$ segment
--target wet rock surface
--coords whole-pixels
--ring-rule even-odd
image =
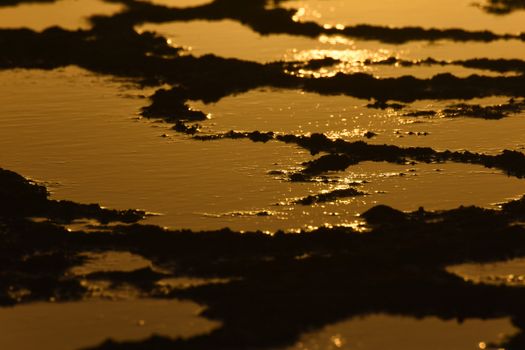
[[[94,294],[86,282],[110,281],[110,289],[130,285],[143,297],[165,299],[187,299],[206,305],[205,317],[222,322],[222,326],[208,334],[182,339],[155,336],[142,341],[95,343],[92,349],[245,349],[292,345],[303,332],[355,316],[382,312],[416,317],[433,316],[450,319],[510,317],[521,332],[496,346],[520,350],[525,344],[525,303],[522,289],[503,285],[473,284],[445,271],[447,265],[469,262],[489,262],[525,256],[525,198],[507,202],[497,211],[473,206],[434,212],[421,210],[406,213],[382,204],[361,214],[369,231],[365,234],[349,227],[323,227],[294,234],[253,232],[168,230],[138,223],[145,213],[137,210],[117,211],[90,205],[48,199],[47,189],[12,172],[0,168],[0,304],[5,307],[35,301],[81,300]],[[172,8],[134,0],[110,0],[127,6],[124,11],[110,17],[98,16],[91,19],[93,26],[88,30],[70,31],[55,27],[39,32],[23,29],[0,30],[0,69],[28,68],[51,69],[75,64],[91,71],[125,78],[136,84],[160,87],[142,113],[147,118],[158,118],[174,124],[173,130],[193,136],[195,142],[245,138],[255,142],[282,142],[297,145],[320,157],[305,164],[287,180],[305,181],[367,161],[409,164],[415,162],[436,163],[449,161],[495,168],[517,178],[525,177],[525,154],[508,149],[495,156],[464,151],[440,151],[427,147],[404,148],[393,145],[376,145],[330,138],[322,134],[303,135],[283,134],[270,131],[235,131],[219,134],[201,133],[196,122],[206,123],[207,114],[189,108],[188,100],[217,101],[223,97],[261,87],[300,89],[321,94],[340,94],[373,100],[369,108],[404,108],[404,103],[427,99],[437,100],[464,99],[502,95],[512,100],[505,104],[490,107],[467,103],[453,105],[442,111],[446,116],[499,119],[522,111],[525,81],[523,61],[478,59],[448,62],[430,58],[419,63],[392,59],[364,64],[439,65],[455,64],[517,75],[458,77],[444,73],[425,80],[409,76],[381,79],[365,73],[343,74],[320,78],[296,77],[286,72],[294,63],[280,61],[266,64],[207,55],[200,57],[189,56],[154,32],[137,33],[133,27],[144,22],[233,19],[262,34],[283,33],[311,37],[326,34],[392,43],[439,40],[466,41],[525,40],[524,34],[505,34],[457,29],[394,28],[366,25],[326,28],[312,22],[300,23],[292,20],[293,11],[267,7],[266,1],[216,0],[207,5],[185,8]],[[150,260],[158,269],[147,267],[130,271],[98,272],[79,277],[66,272],[83,262],[83,252],[128,251]],[[301,198],[297,204],[308,205],[366,194],[351,187]],[[158,282],[169,277],[218,278],[229,282],[191,286],[187,288],[159,287]],[[490,1],[482,6],[486,11],[503,14],[524,8],[523,1]],[[84,217],[100,222],[89,232],[66,230],[64,224]],[[301,63],[303,68],[318,69],[335,64],[335,60],[326,59]],[[432,116],[436,111],[412,111],[412,116]],[[27,1],[10,0],[0,5],[13,5]]]
[[[426,117],[439,115],[445,117],[451,118],[458,117],[467,117],[487,119],[495,119],[493,120],[501,119],[508,116],[522,112],[525,106],[523,101],[517,101],[511,98],[507,103],[495,105],[485,106],[463,103],[452,105],[439,111],[428,111],[422,110],[413,112],[409,112],[404,115],[408,116],[421,117]]]
[[[310,205],[316,203],[320,203],[334,201],[340,198],[344,198],[360,196],[366,195],[366,193],[360,191],[354,188],[348,188],[346,189],[337,189],[330,192],[322,193],[314,195],[310,195],[301,199],[297,200],[298,204],[306,205]]]

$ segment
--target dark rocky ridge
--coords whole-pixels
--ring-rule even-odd
[[[337,189],[329,192],[312,195],[307,196],[296,201],[296,203],[303,205],[310,205],[318,203],[332,202],[342,198],[357,197],[366,195],[366,193],[350,187],[350,188],[341,189]]]
[[[122,211],[103,209],[97,204],[84,205],[62,200],[50,200],[46,188],[40,185],[31,182],[16,173],[6,170],[0,168],[0,215],[10,218],[39,217],[43,217],[64,223],[69,223],[76,219],[85,218],[95,219],[102,223],[117,222],[123,222],[132,223],[138,221],[145,217],[145,212],[136,210],[130,210]]]
[[[156,227],[136,224],[129,226],[113,226],[96,233],[70,232],[51,222],[33,222],[24,217],[23,212],[6,212],[8,196],[1,196],[0,201],[0,258],[2,265],[0,272],[0,303],[4,305],[52,298],[58,301],[79,300],[90,294],[80,279],[108,279],[115,284],[128,283],[150,298],[179,298],[191,300],[207,305],[205,316],[222,322],[223,326],[210,334],[186,339],[151,338],[143,341],[118,343],[109,341],[92,349],[235,349],[271,346],[282,346],[293,343],[304,330],[309,330],[350,317],[380,312],[416,317],[433,316],[448,319],[512,317],[515,326],[523,331],[508,340],[507,349],[520,349],[523,345],[524,298],[522,288],[502,286],[476,285],[444,272],[447,265],[465,262],[486,262],[525,256],[524,226],[514,224],[525,219],[524,199],[508,202],[499,211],[472,207],[462,207],[448,211],[428,212],[422,209],[411,213],[404,213],[385,206],[377,206],[362,214],[370,226],[370,233],[358,234],[349,228],[324,228],[298,234],[277,233],[272,236],[258,232],[240,234],[226,229],[212,232],[169,231]],[[95,274],[81,277],[63,273],[81,261],[76,252],[129,250],[143,256],[169,272],[159,273],[148,268],[129,272]],[[154,282],[169,275],[204,278],[213,277],[232,279],[229,283],[211,284],[181,289],[159,290]],[[16,192],[20,192],[29,207],[39,206],[44,191],[41,187],[21,182],[19,177],[8,172],[0,180],[2,189],[14,182]],[[52,212],[53,202],[46,201],[44,214]],[[407,290],[413,292],[407,300]]]
[[[192,137],[198,140],[209,141],[223,139],[248,139],[254,142],[267,142],[271,140],[294,144],[310,151],[311,154],[328,153],[315,160],[305,163],[305,168],[299,173],[293,175],[291,179],[295,181],[308,181],[311,176],[316,176],[329,171],[342,171],[353,165],[366,161],[386,162],[402,164],[414,161],[429,163],[436,163],[449,161],[461,163],[482,165],[488,168],[496,168],[502,170],[510,176],[521,178],[525,177],[525,155],[521,152],[506,150],[497,155],[489,155],[464,151],[436,151],[429,147],[409,147],[405,148],[392,145],[374,145],[361,141],[350,142],[340,139],[332,139],[323,134],[315,133],[309,136],[286,134],[279,134],[271,132],[262,133],[258,131],[252,132],[241,132],[231,131],[223,134],[201,135],[197,134]]]
[[[248,2],[241,0],[216,0],[208,4],[194,7],[182,8],[168,7],[135,0],[108,0],[111,2],[122,3],[127,6],[127,10],[118,15],[109,17],[99,16],[92,19],[95,24],[101,26],[121,24],[133,25],[148,22],[159,23],[173,21],[184,21],[200,19],[211,20],[231,19],[248,26],[253,30],[263,35],[274,34],[286,34],[316,37],[322,34],[331,35],[341,35],[364,40],[377,40],[389,43],[402,43],[417,40],[433,41],[440,40],[469,41],[489,42],[496,40],[525,39],[524,35],[516,34],[498,34],[488,31],[469,31],[457,28],[447,29],[412,27],[391,28],[384,26],[376,26],[363,24],[353,25],[348,24],[344,29],[326,28],[314,22],[295,22],[292,18],[296,11],[277,7],[268,7],[268,0],[253,0]]]
[[[367,66],[387,66],[398,65],[403,67],[426,66],[446,66],[455,65],[467,68],[486,70],[501,73],[511,73],[509,72],[521,73],[525,73],[525,61],[518,59],[499,59],[477,58],[462,60],[439,60],[429,57],[425,59],[415,60],[409,60],[392,57],[377,60],[365,59],[362,63]],[[321,59],[313,59],[307,62],[296,62],[292,61],[284,63],[284,67],[288,70],[293,71],[297,70],[298,68],[312,70],[318,70],[324,67],[330,67],[344,62],[343,61],[329,57]]]
[[[525,109],[525,102],[521,100],[510,99],[508,102],[496,105],[480,106],[482,105],[462,103],[451,105],[439,111],[423,110],[405,113],[405,116],[419,117],[423,116],[434,116],[438,115],[449,118],[467,117],[496,120],[500,119],[523,112]]]

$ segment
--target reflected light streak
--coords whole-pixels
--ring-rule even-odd
[[[307,6],[304,7],[300,7],[297,11],[292,17],[293,22],[301,22],[305,21],[305,18],[311,18],[318,19],[322,18],[322,14],[318,11],[314,10]]]
[[[306,63],[312,60],[320,60],[330,58],[341,62],[329,67],[323,67],[319,69],[315,69],[301,68],[295,71],[287,71],[287,73],[293,75],[301,77],[310,77],[317,78],[334,76],[338,73],[352,73],[370,71],[373,69],[366,63],[381,61],[386,59],[392,56],[392,51],[384,49],[380,49],[376,51],[361,49],[345,49],[341,50],[315,49],[298,51],[294,49],[290,55],[288,55],[287,60],[292,61],[297,61]]]

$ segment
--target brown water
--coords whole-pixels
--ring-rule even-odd
[[[137,112],[148,102],[140,95],[149,93],[106,77],[98,77],[75,67],[51,71],[7,71],[0,74],[0,101],[3,105],[0,127],[0,146],[2,150],[2,166],[47,184],[54,198],[101,204],[113,208],[139,208],[162,215],[150,217],[146,222],[175,228],[214,229],[229,227],[239,230],[264,230],[293,229],[331,225],[352,225],[358,220],[357,215],[380,202],[404,210],[414,210],[421,206],[430,209],[443,209],[472,204],[489,207],[525,193],[525,183],[518,179],[505,176],[501,172],[470,165],[449,163],[408,166],[368,162],[349,168],[347,172],[336,174],[337,182],[333,184],[311,183],[292,183],[277,175],[268,175],[273,171],[290,172],[299,169],[302,162],[313,159],[306,151],[295,146],[272,142],[267,144],[253,143],[247,140],[196,141],[172,131],[169,125],[137,118]],[[315,131],[346,130],[335,122],[332,128],[322,126],[320,120],[334,120],[329,115],[347,108],[351,111],[337,119],[359,115],[346,103],[356,103],[355,98],[306,96],[294,91],[276,92],[254,92],[255,98],[231,97],[213,107],[211,120],[204,124],[211,130],[248,129],[306,133]],[[313,206],[295,205],[294,201],[306,196],[343,187],[356,181],[366,182],[359,188],[370,195]],[[431,136],[394,137],[394,130],[408,130],[396,116],[384,116],[383,132],[393,139],[384,141],[411,140],[432,141]],[[493,145],[474,147],[475,139],[471,142],[458,140],[452,149],[461,147],[495,151]],[[359,122],[345,129],[369,130],[371,126]],[[439,148],[448,148],[446,142],[435,144]],[[367,121],[376,121],[371,114]],[[481,120],[480,125],[492,123]]]
[[[440,350],[444,349],[455,350],[472,350],[485,349],[489,342],[501,341],[505,336],[512,335],[516,330],[508,319],[481,320],[469,319],[461,323],[454,321],[445,321],[430,317],[421,319],[383,315],[373,315],[354,319],[328,326],[319,331],[305,334],[298,343],[286,350],[334,350],[338,349],[349,350],[357,349],[368,350],[398,349],[409,350]]]
[[[0,339],[0,348],[5,349],[30,350],[37,349],[72,350],[98,345],[109,338],[122,341],[127,340],[143,340],[155,334],[173,338],[182,337],[188,337],[207,333],[220,325],[216,322],[212,322],[197,315],[204,308],[192,302],[183,302],[175,300],[151,300],[147,299],[114,301],[95,299],[81,302],[55,303],[36,303],[19,306],[12,308],[0,308],[0,325],[2,332]]]
[[[198,56],[211,53],[219,56],[236,58],[261,62],[268,62],[278,60],[300,60],[327,57],[345,60],[349,63],[343,71],[364,71],[364,67],[357,63],[366,59],[377,60],[391,56],[410,60],[432,58],[443,60],[459,60],[482,57],[489,58],[516,58],[523,57],[525,53],[525,43],[515,40],[503,41],[503,40],[486,43],[474,42],[463,43],[441,40],[433,42],[411,42],[398,45],[351,39],[339,36],[329,36],[323,35],[317,38],[311,38],[281,34],[266,36],[253,32],[249,28],[231,20],[211,21],[172,22],[157,24],[145,24],[136,28],[140,31],[155,31],[167,37],[173,45],[185,47],[192,54]],[[424,77],[447,71],[461,75],[468,75],[480,71],[458,67],[438,67],[421,71],[420,67],[414,68],[392,67],[368,67],[373,74],[383,77],[407,74],[412,74],[411,70],[418,72],[417,76]]]
[[[469,263],[451,266],[447,268],[448,272],[453,273],[463,278],[467,281],[478,283],[515,286],[521,286],[525,285],[525,259],[510,259],[512,260],[483,264]]]
[[[141,256],[128,252],[110,251],[106,251],[102,253],[98,253],[88,252],[79,254],[79,256],[88,259],[83,264],[73,267],[67,273],[79,276],[87,275],[92,273],[114,271],[130,272],[136,270],[151,267],[154,265],[148,260]]]
[[[197,141],[173,131],[169,125],[137,117],[153,89],[144,90],[121,80],[99,76],[74,67],[50,71],[22,70],[0,71],[0,167],[12,170],[48,185],[53,198],[98,203],[111,208],[139,208],[162,215],[149,217],[145,222],[173,227],[200,230],[228,227],[238,230],[267,230],[312,228],[323,225],[357,226],[360,222],[358,214],[377,204],[387,204],[402,210],[443,209],[472,204],[495,209],[499,203],[525,194],[525,182],[491,169],[456,163],[403,165],[367,162],[329,176],[333,183],[291,183],[284,178],[313,157],[304,149],[275,142],[263,144],[243,140]],[[496,154],[503,149],[524,150],[525,123],[523,113],[496,121],[467,118],[408,118],[398,111],[368,109],[366,101],[344,96],[324,96],[292,90],[271,90],[265,89],[227,97],[213,105],[191,100],[190,105],[212,115],[203,125],[203,132],[211,133],[231,130],[266,130],[297,134],[320,132],[349,140],[364,140],[363,134],[369,130],[379,134],[366,142],[404,146],[429,146],[439,150],[466,150]],[[362,65],[363,61],[389,58],[454,60],[476,58],[524,58],[525,43],[515,40],[485,43],[440,41],[420,41],[397,45],[333,36],[313,38],[288,35],[261,36],[238,22],[225,20],[216,22],[196,21],[140,25],[137,30],[154,30],[195,56],[211,54],[260,62],[303,60],[328,57],[340,59],[343,63],[314,73],[320,76],[331,76],[339,72],[366,72],[378,77],[416,76],[423,79],[445,71],[461,77],[472,74],[499,75],[491,72],[454,66],[411,67]],[[153,334],[188,337],[208,332],[221,325],[198,317],[203,307],[189,302],[140,299],[140,292],[129,287],[113,290],[103,283],[93,286],[95,299],[72,303],[39,303],[0,309],[0,349],[72,349],[95,345],[109,338],[120,340],[141,340]],[[384,315],[375,315],[344,321],[303,335],[298,343],[288,349],[477,349],[516,331],[508,319],[468,320],[461,324],[430,318],[420,320]],[[313,21],[334,26],[364,23],[389,26],[458,27],[471,30],[492,30],[499,33],[523,32],[525,12],[502,16],[487,15],[467,1],[373,1],[311,0],[282,2],[285,7],[297,9],[295,21]],[[39,31],[56,24],[68,29],[89,28],[88,15],[117,13],[123,6],[95,0],[62,0],[52,4],[34,4],[0,8],[0,28],[28,27]],[[522,260],[514,260],[501,264],[452,266],[448,270],[472,282],[523,286],[524,273]],[[150,261],[127,251],[86,255],[88,262],[67,272],[82,275],[99,271],[129,271],[152,266]],[[302,197],[349,186],[356,181],[366,196],[342,199],[329,203],[304,206],[293,203]],[[439,109],[459,101],[417,101],[406,109]],[[157,4],[178,7],[203,5],[206,0],[149,0]],[[211,281],[170,278],[158,284],[195,285]],[[506,102],[507,97],[498,96],[467,102],[487,105]]]
[[[313,0],[303,1],[293,0],[283,2],[283,7],[297,10],[293,20],[302,21],[314,21],[321,24],[337,25],[364,24],[378,25],[394,27],[413,26],[420,26],[424,28],[460,28],[470,30],[489,30],[498,33],[519,33],[525,31],[525,13],[519,12],[505,16],[490,15],[483,12],[477,5],[483,1],[461,0],[447,0],[435,1],[429,0],[407,1],[392,0],[372,1],[344,0]]]
[[[453,104],[465,102],[460,100],[430,101],[418,101],[407,106],[405,110],[397,111],[392,109],[382,110],[366,108],[370,101],[344,96],[325,96],[294,90],[256,90],[225,98],[217,103],[207,104],[196,101],[189,105],[211,115],[210,120],[203,125],[205,130],[213,131],[244,130],[249,131],[256,130],[298,134],[323,133],[334,138],[340,138],[351,141],[362,140],[376,144],[393,144],[401,146],[428,146],[440,150],[467,150],[493,154],[497,154],[503,149],[523,149],[525,143],[522,136],[525,132],[525,113],[516,114],[501,120],[487,120],[476,118],[445,118],[441,116],[431,117],[408,117],[404,116],[409,110],[439,110]],[[507,102],[508,98],[500,97],[472,100],[468,103],[484,105],[495,105]],[[363,135],[369,130],[378,135],[368,141]]]
[[[15,7],[10,7],[0,8],[0,28],[15,28],[24,27],[39,31],[54,26],[58,26],[68,29],[89,28],[88,18],[94,15],[110,15],[123,9],[123,7],[117,4],[112,4],[98,0],[61,0],[55,3],[34,3],[26,4]]]

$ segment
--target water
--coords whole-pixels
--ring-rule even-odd
[[[209,21],[196,20],[185,22],[170,22],[158,24],[146,24],[138,26],[136,30],[158,32],[169,39],[173,45],[185,47],[192,55],[213,54],[224,57],[255,61],[264,63],[279,60],[297,60],[327,57],[340,58],[352,63],[369,59],[375,60],[387,58],[391,56],[410,60],[423,59],[430,57],[441,60],[462,60],[474,58],[519,58],[525,55],[525,43],[517,40],[500,40],[487,43],[481,42],[457,42],[442,40],[432,42],[418,41],[401,44],[391,44],[353,39],[335,35],[331,36],[323,35],[317,38],[311,38],[284,34],[272,35],[261,35],[233,20]],[[458,67],[441,67],[437,66],[417,75],[424,77],[448,71],[465,76],[480,71]],[[375,75],[384,77],[407,74],[411,74],[411,68],[393,67],[375,67],[370,71]],[[366,69],[357,64],[351,65],[352,71],[362,71]]]
[[[137,118],[140,108],[149,102],[141,96],[152,92],[138,89],[107,77],[99,77],[74,67],[50,71],[6,71],[0,74],[0,101],[3,105],[0,128],[0,146],[2,150],[2,166],[47,184],[54,198],[101,204],[111,208],[139,208],[162,215],[149,217],[145,222],[175,228],[188,228],[196,230],[230,228],[238,230],[287,230],[326,225],[351,225],[358,220],[357,215],[381,202],[403,210],[414,210],[421,206],[430,209],[445,209],[469,204],[490,207],[525,193],[525,183],[496,171],[477,166],[450,163],[407,166],[368,162],[349,168],[347,172],[332,175],[338,178],[335,184],[311,183],[293,183],[269,172],[291,172],[299,170],[302,162],[314,159],[308,152],[295,146],[272,142],[267,144],[253,143],[247,140],[196,141],[172,131],[170,125]],[[344,130],[337,122],[326,129],[320,121],[345,108],[351,110],[355,99],[344,97],[328,97],[276,91],[272,92],[254,92],[248,99],[242,96],[229,98],[210,108],[212,119],[203,124],[213,132],[231,129],[270,130],[298,133]],[[293,202],[306,196],[343,187],[355,181],[367,182],[358,188],[370,195],[343,199],[335,202],[312,206],[297,205]],[[404,130],[397,118],[385,116],[384,121],[385,134],[395,140],[415,140],[421,143],[432,136],[407,136],[395,139],[394,129]],[[364,126],[363,131],[370,128],[359,123],[345,126],[350,130]],[[493,143],[485,148],[482,143],[475,150],[495,150]],[[459,148],[472,146],[464,140]],[[449,148],[445,141],[436,148]],[[367,120],[376,122],[372,114]],[[377,142],[393,140],[379,138]]]
[[[0,165],[46,185],[54,199],[66,199],[120,209],[140,208],[154,214],[142,222],[179,229],[207,230],[228,227],[240,231],[255,230],[274,231],[337,225],[355,227],[362,223],[359,214],[380,203],[402,210],[440,210],[469,204],[496,209],[499,203],[525,194],[525,182],[493,169],[458,163],[400,165],[368,161],[328,176],[331,182],[293,183],[286,176],[301,169],[301,163],[314,159],[305,149],[273,141],[265,144],[244,140],[196,141],[171,129],[170,125],[138,116],[155,88],[142,89],[128,81],[95,74],[73,66],[50,71],[32,70],[10,70],[0,71]],[[476,100],[415,101],[400,111],[367,108],[368,101],[345,96],[322,96],[295,90],[265,89],[229,96],[211,104],[189,100],[190,106],[211,114],[211,119],[202,123],[202,132],[210,134],[231,130],[264,131],[303,135],[317,132],[350,141],[365,140],[372,144],[431,147],[437,150],[466,150],[497,155],[502,149],[524,150],[525,116],[523,112],[498,120],[405,116],[405,111],[442,109],[461,102],[489,105],[507,103],[509,96],[497,96]],[[139,290],[127,285],[116,288],[108,281],[87,281],[82,277],[90,273],[114,271],[128,272],[147,267],[159,270],[151,261],[130,252],[81,252],[88,261],[67,271],[68,276],[77,276],[91,291],[89,300],[65,303],[36,303],[0,309],[0,348],[33,349],[73,349],[96,345],[107,339],[140,341],[156,333],[170,338],[202,335],[222,325],[198,316],[205,306],[183,301],[144,299]],[[184,46],[186,54],[198,56],[209,54],[264,63],[279,61],[301,61],[330,57],[342,62],[316,71],[288,72],[301,76],[333,76],[338,73],[366,72],[380,79],[408,75],[424,79],[443,72],[465,77],[474,74],[496,76],[511,75],[447,64],[430,66],[366,65],[365,60],[379,61],[392,57],[407,60],[422,60],[430,57],[445,61],[485,58],[522,59],[525,55],[525,44],[517,39],[488,42],[414,41],[397,45],[340,36],[261,35],[238,21],[227,19],[218,21],[195,20],[184,22],[146,23],[135,26],[137,31],[154,31],[166,37],[173,46]],[[291,349],[480,349],[517,331],[508,319],[445,321],[430,317],[420,319],[380,314],[347,320],[305,333]],[[370,1],[366,3],[336,0],[283,1],[280,6],[297,10],[293,20],[340,27],[361,24],[401,27],[446,28],[458,27],[469,30],[489,30],[499,33],[522,33],[525,13],[518,11],[507,16],[488,15],[469,1]],[[53,3],[0,7],[0,28],[27,27],[38,31],[57,25],[67,29],[89,29],[89,15],[111,15],[123,10],[125,5],[94,0],[61,0]],[[520,287],[524,284],[523,260],[512,260],[494,264],[464,264],[446,269],[470,282]],[[295,203],[306,196],[349,187],[349,183],[367,195],[304,206]],[[175,276],[157,281],[157,288],[185,288],[209,283],[228,284],[228,279],[201,279]],[[208,0],[149,0],[154,4],[177,7],[206,5]],[[378,135],[370,139],[363,137],[368,130]],[[71,229],[83,228],[82,221],[70,225]]]
[[[198,316],[203,307],[193,303],[174,300],[156,300],[143,299],[137,300],[110,301],[106,300],[92,300],[81,302],[55,303],[36,303],[19,306],[12,308],[0,308],[0,325],[2,332],[0,339],[0,346],[4,349],[18,349],[23,350],[38,349],[73,350],[98,345],[110,338],[117,341],[134,341],[143,340],[155,335],[162,335],[173,338],[182,337],[190,337],[207,333],[219,326],[218,322],[212,322]]]
[[[25,4],[15,7],[10,7],[0,8],[0,28],[17,28],[22,27],[40,31],[53,26],[59,26],[63,28],[73,30],[81,28],[85,29],[90,27],[88,18],[94,15],[110,15],[120,11],[124,8],[117,4],[112,4],[98,0],[61,0],[55,3],[33,3]]]
[[[298,10],[294,18],[298,21],[314,21],[322,25],[326,24],[335,25],[366,24],[395,27],[418,26],[425,28],[459,28],[476,31],[490,30],[499,33],[519,33],[524,31],[525,15],[522,11],[505,16],[490,15],[481,10],[479,5],[483,1],[459,0],[447,0],[436,2],[431,0],[409,1],[386,0],[380,1],[334,0],[319,0],[299,1],[284,1],[282,7]]]
[[[431,317],[416,319],[407,317],[393,316],[378,314],[349,320],[328,326],[321,330],[305,334],[298,343],[286,350],[332,350],[339,349],[348,350],[352,349],[373,350],[379,350],[387,348],[393,348],[407,350],[425,349],[432,350],[448,349],[453,350],[470,350],[485,349],[487,343],[502,340],[505,336],[513,334],[516,330],[508,319],[479,320],[469,319],[461,323],[453,320],[446,321]]]
[[[82,264],[74,267],[69,270],[68,273],[79,276],[87,275],[92,273],[117,271],[126,272],[152,267],[152,262],[139,255],[128,252],[110,251],[106,251],[102,253],[94,253],[90,252],[80,253],[79,256],[87,260]]]
[[[525,259],[520,258],[504,261],[482,264],[472,263],[468,263],[457,265],[447,267],[447,271],[463,278],[467,281],[478,283],[497,285],[506,285],[516,287],[525,285]]]
[[[445,118],[441,116],[431,117],[406,117],[407,111],[430,110],[438,111],[454,104],[466,102],[459,100],[429,101],[425,100],[409,104],[404,110],[396,111],[392,109],[382,110],[367,108],[369,101],[346,96],[321,96],[296,90],[254,90],[249,92],[224,98],[217,103],[207,104],[196,101],[189,103],[192,107],[212,115],[211,119],[203,124],[204,131],[256,130],[298,134],[324,133],[334,138],[340,138],[350,141],[362,140],[375,144],[392,144],[405,147],[412,146],[430,147],[440,150],[465,150],[493,154],[497,154],[503,149],[522,149],[525,145],[522,136],[525,131],[525,113],[519,113],[500,120],[486,120],[478,118]],[[491,97],[491,98],[471,100],[467,102],[484,106],[506,103],[508,99],[504,97]],[[369,140],[363,136],[369,130],[378,135]]]
[[[244,141],[241,149],[236,142],[210,143],[197,142],[172,131],[169,125],[137,119],[138,110],[148,102],[136,95],[144,92],[128,88],[124,90],[120,84],[73,68],[51,72],[31,71],[5,72],[6,78],[2,85],[4,104],[1,130],[2,166],[17,171],[36,180],[49,183],[53,198],[68,198],[79,202],[98,203],[108,207],[123,208],[134,207],[165,215],[151,218],[149,222],[180,228],[204,229],[228,226],[228,219],[209,218],[202,214],[209,212],[251,210],[279,201],[282,193],[292,192],[292,185],[272,179],[266,172],[272,169],[289,168],[307,159],[306,152],[287,145],[274,143],[269,146]],[[252,223],[243,229],[257,228],[258,218],[251,218]],[[296,185],[298,196],[309,186]],[[23,103],[30,97],[32,104]],[[79,101],[86,104],[79,109]],[[46,95],[39,93],[44,90],[49,91]],[[25,79],[29,74],[34,79]]]

